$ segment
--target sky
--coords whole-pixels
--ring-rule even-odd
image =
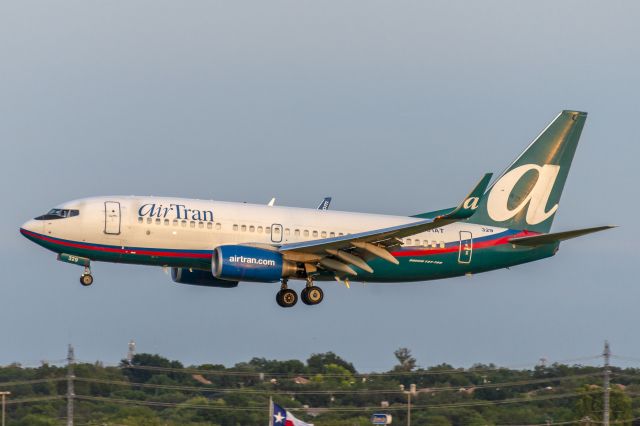
[[[640,342],[637,338],[638,264],[637,196],[640,51],[638,28],[640,3],[633,1],[480,1],[207,1],[48,2],[29,0],[0,2],[0,269],[0,322],[3,326],[0,364],[61,360],[71,342],[80,360],[115,363],[125,356],[129,339],[135,339],[139,351],[155,353],[190,364],[215,363],[230,365],[256,357],[305,360],[312,353],[332,351],[353,362],[360,371],[384,371],[394,366],[394,349],[409,347],[422,367],[445,362],[462,367],[479,362],[509,366],[532,365],[541,357],[556,361],[600,354],[607,338],[615,355],[640,358]],[[324,196],[333,196],[332,209],[406,215],[453,206],[485,171],[501,172],[562,108],[590,112],[552,230],[616,224],[618,229],[564,243],[552,259],[475,276],[422,283],[352,285],[324,284],[325,302],[314,307],[279,308],[274,301],[277,284],[241,284],[237,289],[210,289],[176,284],[157,267],[94,263],[94,286],[82,289],[78,281],[80,268],[55,261],[55,255],[19,236],[20,224],[70,199],[99,195],[156,195],[265,203],[275,196],[279,205],[315,207]]]

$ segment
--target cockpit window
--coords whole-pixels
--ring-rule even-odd
[[[77,216],[79,215],[79,210],[73,209],[51,209],[47,214],[36,217],[35,220],[53,220],[60,219]]]

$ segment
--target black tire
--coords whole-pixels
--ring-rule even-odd
[[[279,306],[286,308],[293,307],[297,303],[298,299],[298,295],[294,290],[290,289],[286,289],[279,291],[276,297],[276,300]]]
[[[312,305],[316,305],[322,302],[323,301],[324,295],[323,291],[320,287],[314,286],[306,288],[305,287],[306,293],[306,298],[309,302],[306,304]]]
[[[300,294],[300,298],[305,305],[312,305],[312,304],[308,297],[308,287],[307,287],[303,289]]]
[[[87,287],[93,284],[93,279],[92,275],[88,274],[83,274],[80,278],[80,282],[83,286]]]

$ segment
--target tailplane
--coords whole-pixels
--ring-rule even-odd
[[[558,115],[492,185],[479,203],[477,211],[468,221],[474,223],[544,233],[549,232],[556,212],[558,208],[561,195],[587,115],[586,112],[564,110]]]

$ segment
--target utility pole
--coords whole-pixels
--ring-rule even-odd
[[[408,398],[408,402],[407,409],[408,407],[407,420],[407,426],[411,426],[411,392],[407,392]]]
[[[75,395],[74,390],[74,379],[75,379],[73,366],[75,362],[74,349],[71,344],[68,345],[67,366],[67,426],[74,426],[74,399]]]
[[[404,391],[405,394],[407,394],[407,426],[411,426],[411,396],[412,394],[416,394],[416,387],[415,383],[410,385],[410,390],[408,391]],[[403,390],[405,388],[401,385]]]
[[[5,426],[5,421],[6,401],[6,397],[12,394],[10,393],[12,392],[2,391],[4,392],[0,392],[0,394],[2,398],[2,426]]]
[[[604,384],[603,382],[604,390],[603,417],[603,426],[610,426],[610,416],[609,418],[610,409],[610,354],[611,356],[609,342],[605,340],[604,353],[603,351],[604,361]]]

